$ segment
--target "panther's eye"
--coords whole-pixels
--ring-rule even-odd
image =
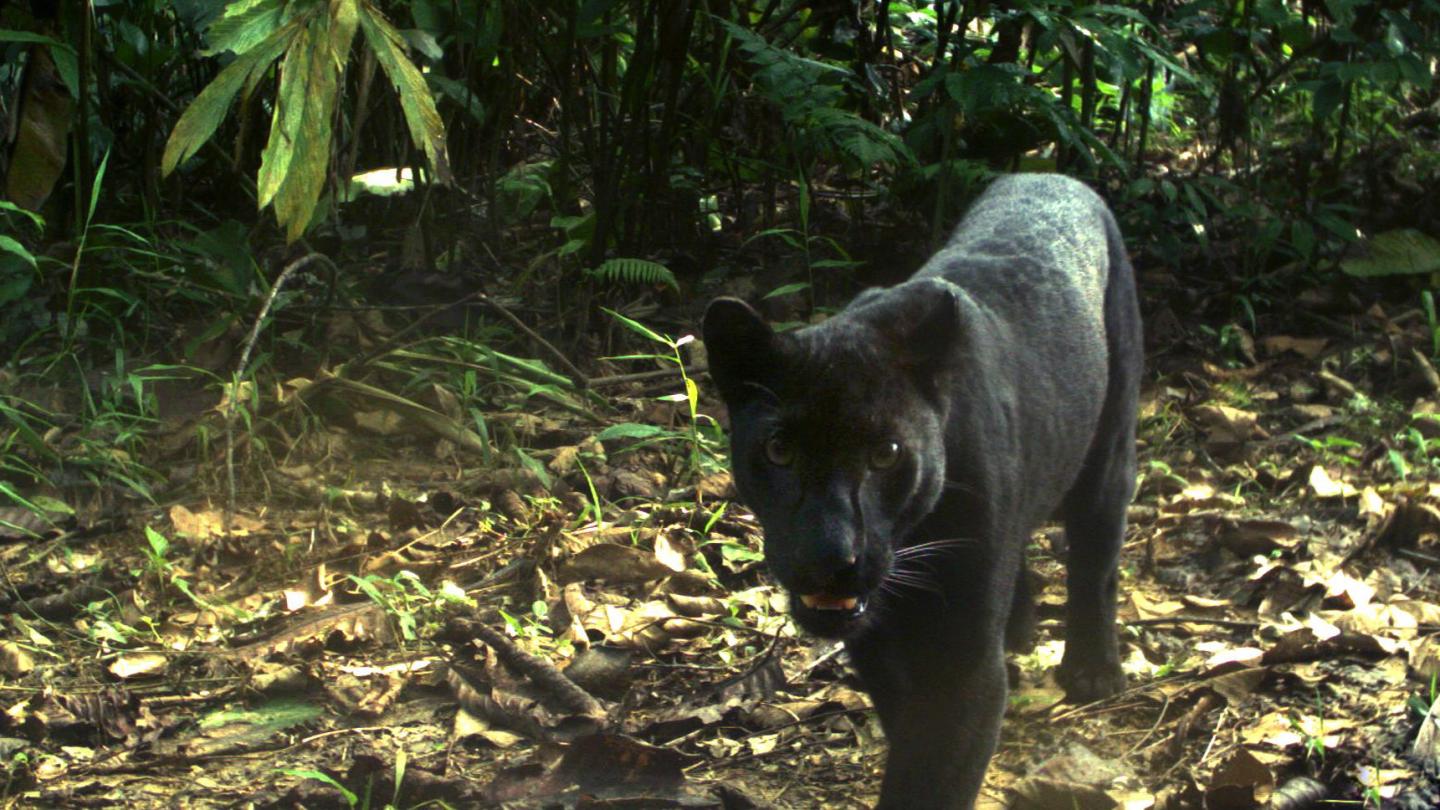
[[[886,441],[875,447],[871,452],[869,461],[871,468],[879,470],[887,469],[894,466],[900,458],[901,452],[900,445],[894,441]]]
[[[787,466],[794,461],[794,450],[782,434],[777,432],[773,434],[765,441],[764,448],[767,459],[773,464],[780,466]]]

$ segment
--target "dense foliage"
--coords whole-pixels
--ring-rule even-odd
[[[761,292],[815,307],[836,280],[892,278],[938,239],[977,185],[995,171],[1061,170],[1091,179],[1113,199],[1136,251],[1224,279],[1248,319],[1293,278],[1334,271],[1356,241],[1377,232],[1370,254],[1344,263],[1356,276],[1436,270],[1440,153],[1440,2],[1161,0],[1137,6],[1061,0],[935,2],[752,0],[145,0],[5,7],[0,16],[6,48],[0,74],[12,123],[6,170],[8,235],[0,240],[0,337],[11,377],[54,384],[106,362],[115,368],[90,395],[125,400],[140,419],[149,385],[220,336],[240,334],[262,303],[297,239],[330,257],[302,274],[330,300],[375,294],[377,280],[350,270],[381,245],[399,270],[462,278],[469,271],[523,295],[540,290],[554,333],[576,342],[594,329],[597,302],[618,303],[634,293],[701,299],[736,266],[775,263]],[[285,351],[312,352],[316,326],[283,290],[270,317],[299,318],[309,331],[267,331],[242,378]],[[50,452],[16,400],[4,405],[36,454]],[[38,475],[34,456],[10,456],[9,470]],[[554,383],[538,370],[525,385]]]

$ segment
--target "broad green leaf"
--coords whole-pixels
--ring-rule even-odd
[[[0,29],[0,42],[44,44],[63,49],[73,50],[69,45],[54,38],[31,32],[9,29]]]
[[[318,704],[293,698],[279,698],[252,705],[247,708],[228,708],[216,710],[202,716],[199,721],[199,727],[206,730],[229,729],[247,727],[266,735],[309,722],[323,715],[325,710]]]
[[[36,260],[31,252],[13,238],[5,235],[0,235],[0,251],[12,254],[19,257],[28,263],[32,267],[36,267]]]
[[[49,496],[40,495],[32,498],[32,502],[49,513],[75,516],[75,509],[63,501]]]
[[[302,29],[300,21],[296,20],[277,30],[258,46],[248,51],[220,72],[186,109],[177,122],[166,145],[162,159],[162,174],[168,175],[182,162],[190,157],[212,136],[241,87],[256,81],[285,50]]]
[[[296,150],[300,148],[301,128],[309,89],[307,83],[312,52],[312,30],[308,25],[301,28],[289,45],[280,68],[280,82],[270,129],[257,180],[257,205],[262,209],[271,203],[285,181]]]
[[[20,214],[30,219],[33,224],[39,229],[43,230],[45,223],[43,217],[36,213],[23,208],[8,200],[0,200],[0,210]]]
[[[341,70],[348,60],[359,21],[359,0],[332,0],[330,12],[331,16],[330,41],[331,57],[337,70]]]
[[[534,474],[544,488],[548,490],[552,485],[552,479],[544,464],[528,454],[521,448],[517,446],[513,449],[522,467]]]
[[[92,182],[91,192],[86,219],[87,226],[92,220],[97,207],[108,166],[108,161],[111,153],[107,150],[98,167]]]
[[[51,55],[57,71],[70,94],[72,99],[80,97],[81,87],[80,76],[77,53],[68,47],[57,47],[51,46]]]
[[[289,242],[299,238],[312,220],[326,181],[332,145],[332,123],[337,102],[340,71],[348,56],[357,26],[356,0],[336,0],[331,4],[331,17],[316,16],[311,24],[310,52],[297,65],[305,70],[298,83],[299,96],[284,95],[282,82],[282,102],[300,110],[295,141],[292,147],[288,167],[275,194],[275,208],[278,221],[286,228]],[[287,113],[285,126],[292,124]]]
[[[1341,267],[1346,274],[1361,277],[1421,274],[1440,272],[1440,241],[1420,231],[1406,228],[1388,231],[1376,235],[1365,242],[1370,255],[1342,260]]]
[[[638,322],[610,309],[602,307],[603,311],[620,321],[622,325],[651,340],[668,346],[673,345],[672,341]]]
[[[243,54],[262,42],[284,23],[282,3],[278,0],[259,0],[259,2],[236,2],[227,7],[223,16],[210,25],[206,32],[209,48],[201,52],[207,56],[214,56],[227,51]]]
[[[396,89],[413,142],[421,147],[426,154],[435,179],[446,184],[453,182],[448,160],[443,121],[436,110],[435,103],[423,76],[405,54],[405,44],[401,35],[369,0],[361,0],[358,7],[360,27],[378,62]]]
[[[783,285],[772,290],[763,296],[762,300],[788,295],[805,290],[811,286],[808,282],[800,282]]]
[[[28,510],[37,515],[43,515],[44,511],[40,506],[26,499],[19,491],[3,480],[0,480],[0,495],[4,495]]]
[[[168,553],[170,546],[170,542],[166,537],[149,526],[145,526],[145,530],[146,538],[151,550],[157,558],[163,559]]]
[[[645,439],[672,433],[667,429],[656,425],[637,423],[620,423],[609,427],[597,434],[596,440],[604,442],[616,439]]]
[[[485,109],[477,93],[462,82],[432,73],[426,76],[430,85],[459,105],[477,124],[483,124],[485,120]],[[524,168],[527,164],[521,164],[520,168]]]

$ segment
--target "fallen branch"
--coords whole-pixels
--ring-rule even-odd
[[[1412,346],[1410,351],[1415,362],[1432,393],[1440,393],[1440,376],[1428,358],[1421,352]]]
[[[446,635],[452,638],[465,638],[478,639],[494,650],[501,663],[514,672],[527,678],[554,700],[555,706],[567,712],[601,718],[606,717],[606,711],[602,704],[552,664],[519,648],[513,641],[481,622],[463,618],[453,618],[448,622]]]

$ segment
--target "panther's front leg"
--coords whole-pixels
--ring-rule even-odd
[[[982,786],[988,762],[997,744],[1007,689],[1002,644],[1003,633],[996,626],[984,632],[953,633],[947,637],[887,636],[848,643],[852,658],[875,705],[890,746],[878,808],[889,810],[919,808],[969,810]]]

